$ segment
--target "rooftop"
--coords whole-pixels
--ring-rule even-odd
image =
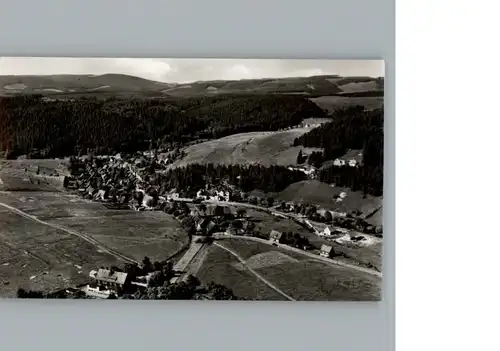
[[[115,283],[123,285],[125,282],[127,277],[127,273],[113,271],[106,269],[100,269],[97,271],[94,270],[90,272],[90,277],[94,278],[97,280],[111,283]]]
[[[332,246],[326,245],[322,245],[321,248],[321,252],[330,253],[332,250]]]
[[[281,239],[282,233],[275,230],[272,230],[270,234],[270,238],[273,239],[278,239],[279,241],[280,237]]]

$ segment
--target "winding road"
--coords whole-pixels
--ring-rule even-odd
[[[243,258],[233,251],[229,249],[224,246],[214,242],[213,244],[218,247],[228,252],[237,258],[244,266],[247,269],[260,280],[267,285],[272,289],[287,299],[291,301],[297,301],[285,293],[273,284],[266,279],[261,275],[246,264],[246,262]]]
[[[90,236],[82,233],[77,232],[61,226],[41,220],[34,216],[27,213],[7,204],[0,202],[0,206],[1,206],[14,213],[28,219],[41,224],[54,228],[58,230],[63,231],[71,235],[76,236],[92,244],[97,247],[104,252],[109,254],[119,259],[132,263],[140,264],[139,262],[132,258],[124,255],[119,252],[109,248],[105,246]]]

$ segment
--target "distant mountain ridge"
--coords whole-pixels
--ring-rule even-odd
[[[231,80],[222,80],[200,81],[189,83],[165,83],[123,74],[105,74],[101,75],[0,75],[0,95],[7,96],[22,94],[34,94],[62,96],[95,95],[122,95],[167,96],[183,97],[204,95],[209,96],[224,94],[267,94],[271,93],[284,94],[295,94],[316,96],[329,95],[344,95],[383,94],[384,78],[360,77],[342,77],[335,75],[324,75],[320,76]]]

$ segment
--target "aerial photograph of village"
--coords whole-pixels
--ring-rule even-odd
[[[0,62],[0,298],[188,300],[352,301],[380,301],[382,297],[384,134],[384,62],[380,60],[157,59],[1,57]]]

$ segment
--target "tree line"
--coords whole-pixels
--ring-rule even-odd
[[[91,151],[99,153],[139,151],[171,142],[183,142],[200,138],[219,138],[235,133],[268,130],[276,130],[299,124],[304,118],[324,116],[324,112],[314,103],[303,97],[287,95],[232,95],[228,96],[150,99],[122,99],[112,98],[104,100],[93,98],[84,98],[50,101],[36,95],[0,98],[0,151],[8,150],[12,157],[22,154],[28,154],[34,150],[45,150],[44,157],[59,157],[77,154],[85,154]]]
[[[171,169],[164,173],[155,175],[154,185],[157,185],[166,191],[173,188],[185,190],[187,196],[193,196],[199,188],[204,188],[206,184],[218,185],[226,181],[231,184],[246,192],[257,189],[267,192],[277,192],[281,191],[291,184],[300,181],[306,180],[306,175],[300,171],[291,170],[282,166],[273,166],[267,167],[260,165],[240,165],[192,164],[179,168]]]

